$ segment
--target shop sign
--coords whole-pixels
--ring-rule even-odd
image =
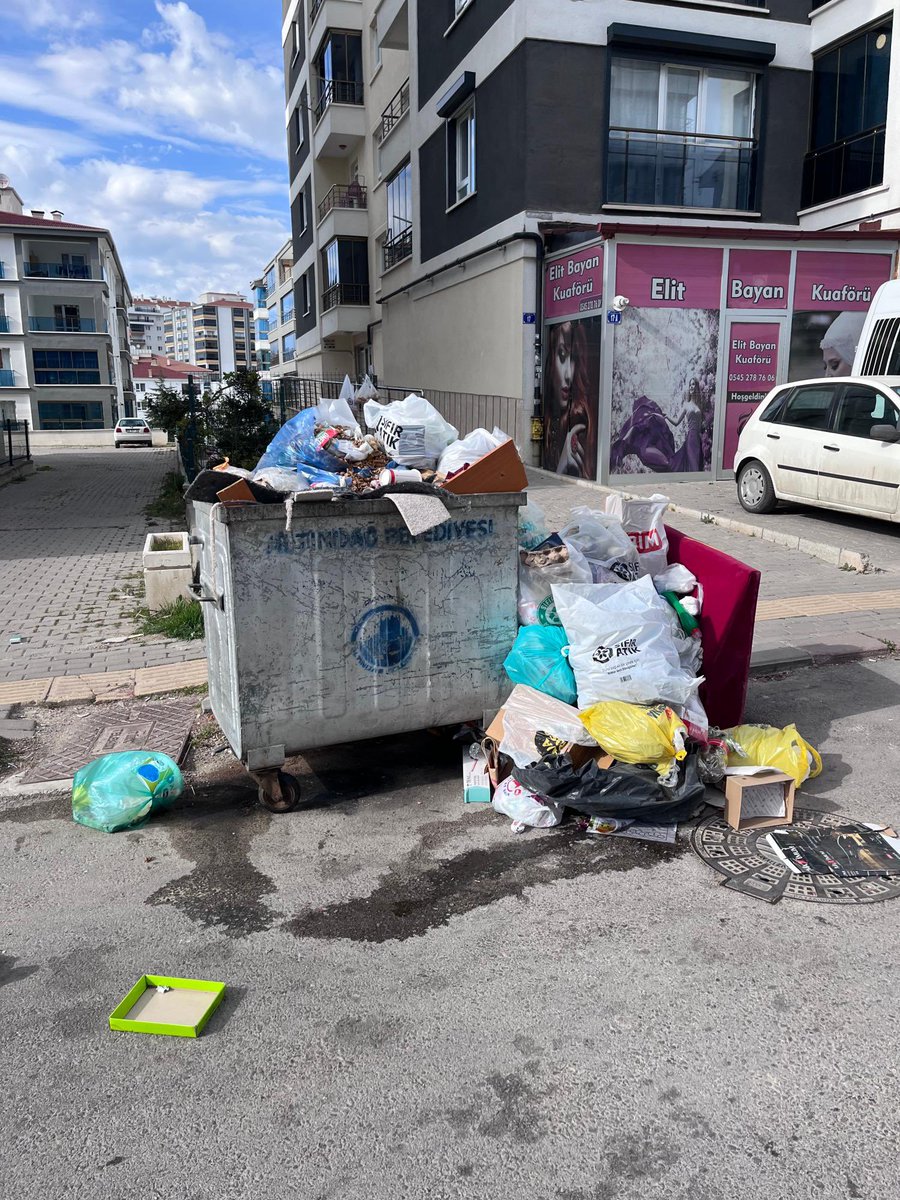
[[[617,250],[616,291],[628,299],[632,308],[719,309],[721,302],[721,286],[723,251],[719,248],[653,244],[620,244]]]
[[[734,249],[729,254],[726,304],[728,308],[774,310],[783,310],[787,309],[791,258],[790,251]]]
[[[755,408],[776,384],[780,333],[780,327],[774,323],[731,322],[727,362],[727,399],[723,456],[723,468],[732,467],[740,433]]]
[[[547,262],[545,270],[545,284],[544,315],[547,320],[588,315],[602,308],[603,268],[603,246],[595,245]]]
[[[798,252],[793,310],[805,312],[826,311],[866,311],[878,287],[891,277],[891,255],[833,252]]]

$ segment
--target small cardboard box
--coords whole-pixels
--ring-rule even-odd
[[[493,783],[490,776],[488,756],[482,744],[475,743],[463,747],[463,797],[466,804],[490,804]]]
[[[489,768],[493,787],[502,780],[508,772],[504,772],[496,763],[496,754],[492,763],[491,751],[494,747],[497,753],[504,734],[503,718],[505,709],[501,708],[489,725],[483,745],[488,755]],[[599,767],[606,770],[616,761],[599,747],[589,747],[569,742],[564,747],[563,752],[570,757],[576,769],[581,768],[590,758],[595,758]]]
[[[143,975],[109,1016],[109,1027],[114,1030],[195,1038],[199,1035],[224,996],[226,985],[221,982],[152,975]]]
[[[456,495],[468,495],[480,493],[502,493],[523,491],[528,483],[525,468],[512,440],[508,440],[476,462],[465,468],[444,484],[443,489]]]
[[[792,823],[796,785],[790,777],[778,771],[770,771],[763,774],[740,776],[731,775],[725,777],[723,790],[725,794],[724,819],[735,830],[755,829],[784,826]],[[770,815],[776,788],[780,788],[785,811],[780,815]],[[767,789],[766,793],[761,792],[762,787]]]

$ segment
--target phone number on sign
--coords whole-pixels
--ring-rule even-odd
[[[765,374],[743,373],[733,373],[728,376],[728,383],[738,383],[742,382],[763,384],[769,386],[774,386],[775,382],[775,375]]]
[[[598,300],[588,300],[580,302],[579,307],[579,312],[586,312],[598,310],[602,308],[602,299]]]

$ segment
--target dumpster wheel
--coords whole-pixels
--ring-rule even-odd
[[[277,813],[286,813],[294,810],[299,806],[301,799],[301,791],[299,782],[295,776],[281,770],[253,772],[253,776],[258,784],[258,797],[260,802],[271,811]]]

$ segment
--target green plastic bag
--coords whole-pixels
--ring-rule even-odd
[[[108,753],[77,771],[73,779],[72,808],[74,821],[108,833],[140,827],[153,813],[169,807],[181,794],[184,786],[182,774],[176,763],[165,754],[147,751]]]

